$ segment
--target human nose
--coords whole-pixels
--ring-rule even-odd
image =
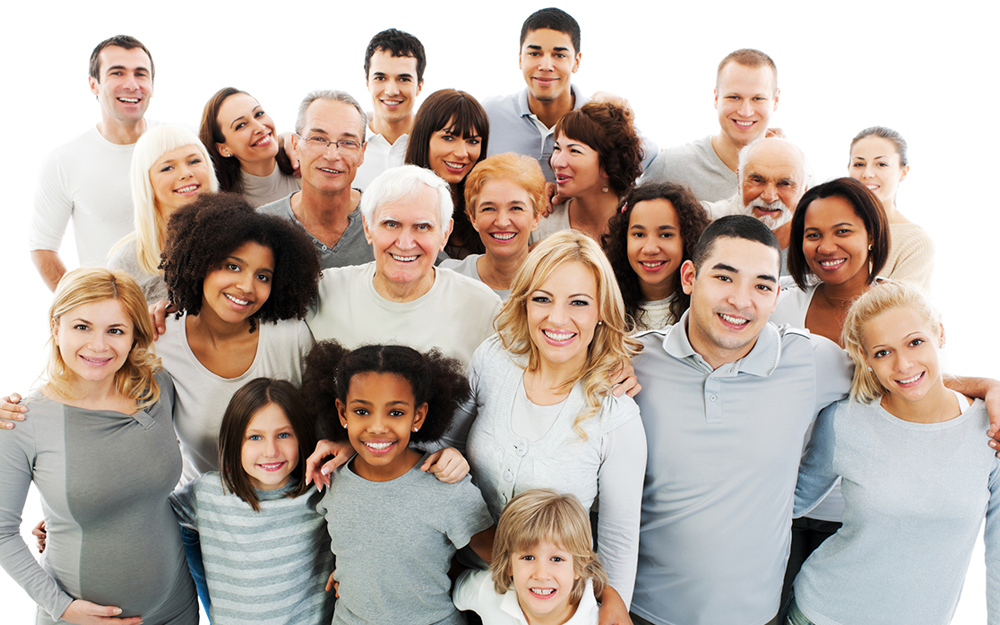
[[[277,451],[276,438],[272,437],[267,437],[265,443],[266,441],[264,452],[265,457],[277,457]]]
[[[550,167],[554,170],[565,168],[566,165],[562,150],[554,151],[550,159]]]
[[[765,202],[769,203],[773,202],[778,199],[777,190],[776,185],[769,183],[765,187],[761,195],[761,199]]]
[[[565,323],[569,317],[565,305],[559,303],[555,303],[550,310],[548,317],[550,322],[557,325],[561,325]]]
[[[547,54],[542,54],[539,60],[539,69],[546,71],[551,71],[553,68],[553,62],[551,56]]]
[[[822,237],[819,242],[817,249],[820,253],[826,253],[835,251],[836,246],[831,238],[827,237]]]
[[[741,116],[746,117],[751,117],[754,113],[753,108],[749,99],[744,99],[741,103],[738,111]]]
[[[862,174],[862,178],[870,178],[874,177],[874,168],[870,165],[865,165]]]
[[[656,254],[659,250],[659,246],[656,237],[648,236],[644,239],[641,251],[648,254]]]
[[[400,92],[396,80],[388,80],[385,85],[384,91],[386,95],[396,95]]]
[[[728,300],[731,306],[738,310],[749,308],[752,302],[751,293],[751,287],[738,284],[734,284],[728,294]]]
[[[500,227],[507,227],[510,223],[510,212],[507,210],[500,210],[497,215],[496,221],[496,225]]]

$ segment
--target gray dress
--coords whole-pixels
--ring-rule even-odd
[[[14,429],[0,434],[0,564],[39,606],[37,624],[55,623],[75,598],[122,608],[121,617],[141,616],[146,625],[181,625],[198,623],[196,596],[183,551],[179,527],[167,498],[181,476],[182,459],[170,416],[174,390],[168,374],[156,375],[162,392],[158,403],[132,415],[109,411],[93,411],[65,405],[35,394],[30,398],[27,418]],[[19,534],[22,509],[32,480],[40,492],[49,541],[40,565]]]

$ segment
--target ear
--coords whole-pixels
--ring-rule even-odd
[[[346,406],[340,399],[336,399],[335,403],[338,414],[339,420],[342,426],[346,428],[347,427]]]
[[[54,341],[58,346],[58,342],[59,324],[57,318],[53,317],[50,321],[52,336]]]
[[[713,89],[713,98],[714,108],[718,109],[718,93],[717,89]]]
[[[696,277],[696,272],[694,264],[691,260],[687,260],[682,265],[680,269],[681,286],[684,293],[688,295],[691,295],[693,291],[693,287]]]
[[[226,143],[216,143],[215,146],[217,151],[222,157],[227,158],[233,155],[231,151]]]
[[[299,136],[294,132],[290,134],[290,139],[292,143],[292,149],[296,154],[300,154],[300,144],[299,146],[300,141]]]
[[[910,167],[911,166],[907,165],[902,168],[902,172],[899,181],[904,181],[909,171]]]
[[[363,230],[365,235],[366,240],[369,245],[373,245],[373,240],[370,227],[366,217],[362,215]]]
[[[419,96],[421,93],[424,82],[423,80],[420,80],[418,84],[418,85],[415,96]]]
[[[780,93],[780,89],[776,88],[774,93],[772,111],[777,110],[779,101]]]
[[[423,425],[429,408],[428,403],[425,402],[418,407],[416,411],[411,429],[414,431],[419,430]]]
[[[574,61],[574,65],[572,69],[572,73],[576,73],[578,71],[582,57],[582,52],[577,52]]]
[[[454,218],[449,218],[447,227],[443,235],[443,239],[439,251],[443,251],[445,248],[449,239],[450,235],[453,230],[454,226]]]
[[[939,348],[943,348],[945,344],[945,332],[944,328],[943,323],[939,323]]]
[[[539,226],[541,217],[541,211],[535,213],[531,225],[530,232],[535,232]]]
[[[98,97],[99,93],[99,81],[92,76],[88,76],[88,82],[89,88],[92,94]]]

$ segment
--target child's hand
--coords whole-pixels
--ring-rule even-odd
[[[470,465],[463,455],[456,449],[452,447],[447,447],[430,455],[420,468],[421,471],[429,472],[436,476],[439,481],[446,483],[455,483],[460,481],[469,473]]]
[[[334,442],[324,439],[317,442],[316,450],[306,459],[306,484],[315,483],[317,488],[321,492],[325,486],[329,486],[330,481],[328,475],[335,469],[347,463],[353,454],[353,449],[348,442]],[[330,456],[334,457],[324,464],[324,460]]]
[[[328,593],[331,589],[335,592],[335,597],[339,599],[339,582],[335,580],[336,569],[330,575],[326,583],[325,590]]]

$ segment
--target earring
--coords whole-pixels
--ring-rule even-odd
[[[603,193],[608,193],[609,191],[609,189],[607,185],[604,185],[602,189]]]
[[[868,366],[867,369],[868,372],[872,372],[873,371],[872,367]]]
[[[603,323],[604,322],[599,320],[597,323],[598,326],[602,325]]]
[[[412,430],[414,432],[416,432],[420,429],[417,427],[413,427]]]

